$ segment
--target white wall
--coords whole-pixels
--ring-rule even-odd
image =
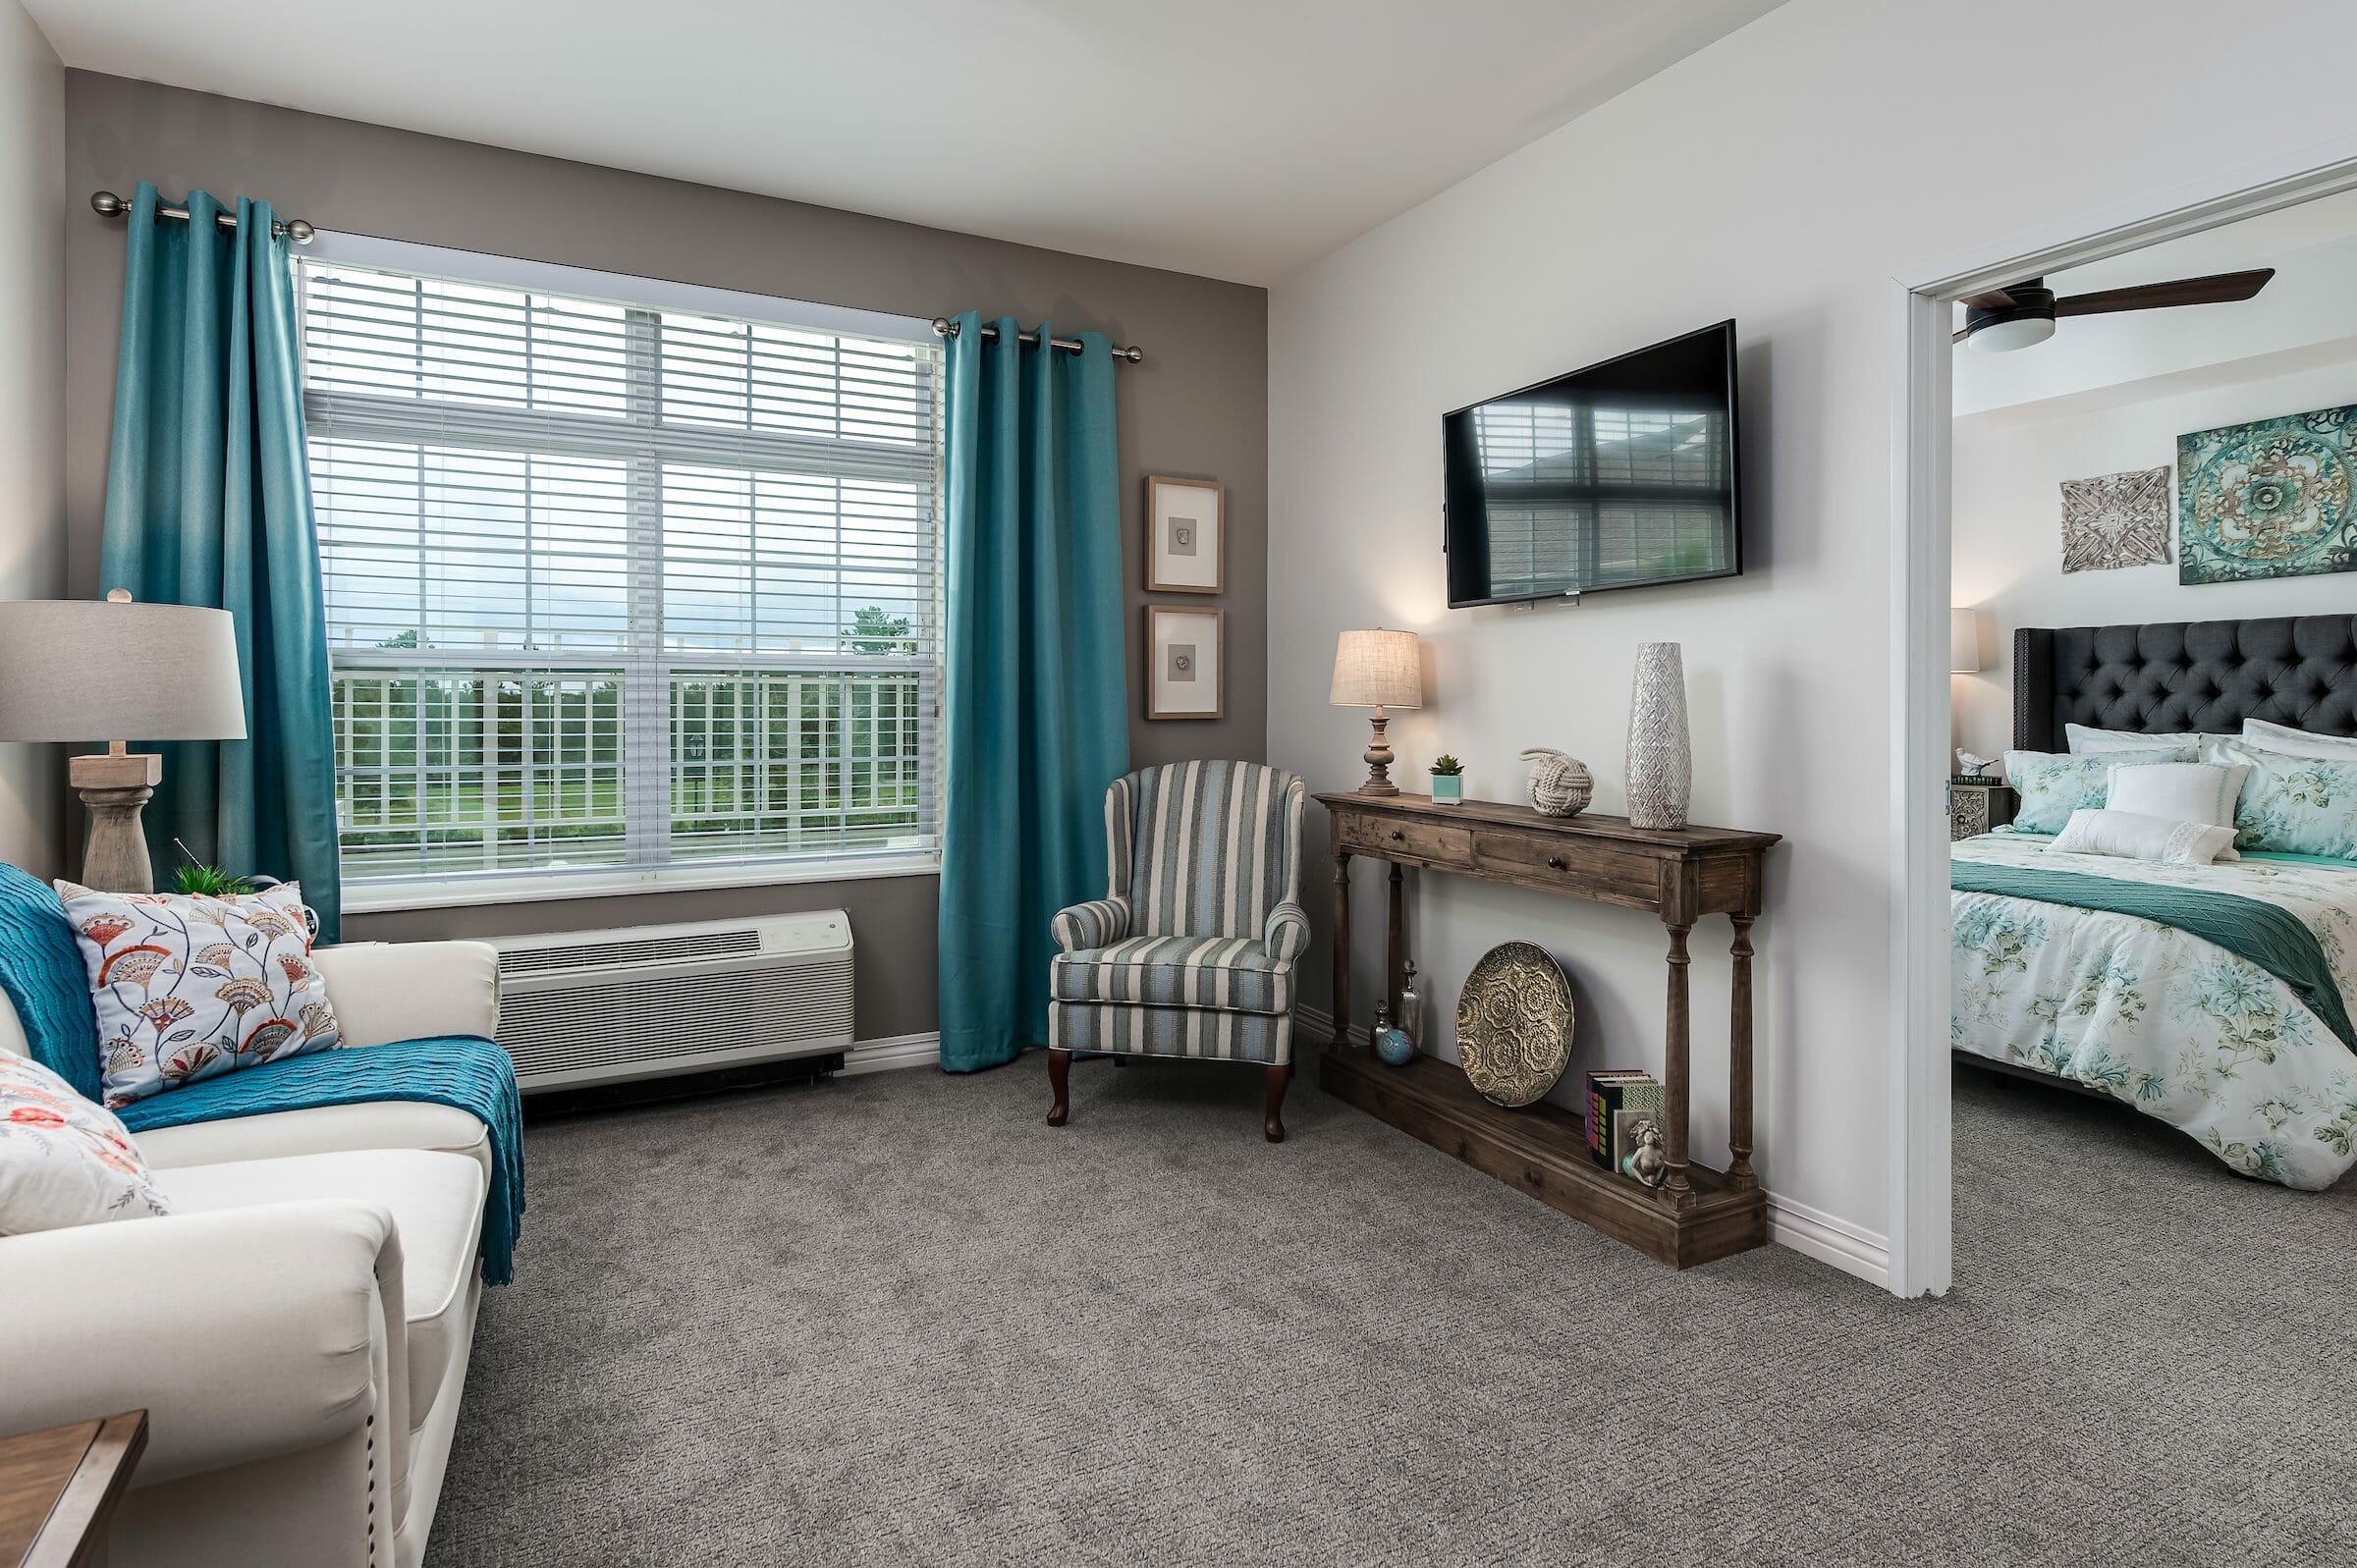
[[[62,596],[65,577],[62,413],[64,265],[63,67],[55,53],[16,0],[0,0],[0,601]],[[54,747],[0,741],[0,858],[45,875],[54,873],[61,839],[62,765]]]
[[[1558,744],[1597,766],[1600,811],[1617,811],[1631,655],[1646,638],[1684,642],[1695,725],[1695,821],[1781,833],[1761,926],[1760,1164],[1771,1191],[1863,1233],[1884,1233],[1890,1197],[1888,1066],[1896,1048],[1890,971],[1895,885],[1889,863],[1891,449],[1900,339],[1892,279],[2134,201],[2174,207],[2183,189],[2350,133],[2345,63],[2357,41],[2357,12],[2328,0],[2252,0],[2226,28],[2195,0],[2152,0],[2127,29],[2114,3],[1992,0],[1962,28],[1952,8],[1876,0],[1797,0],[1278,285],[1271,297],[1271,758],[1329,789],[1353,783],[1365,716],[1324,704],[1337,631],[1381,622],[1419,629],[1433,643],[1437,704],[1393,727],[1408,769],[1449,748],[1467,760],[1472,794],[1513,798],[1522,745]],[[1439,415],[1445,410],[1730,315],[1740,320],[1749,574],[1734,582],[1600,595],[1575,608],[1447,612],[1439,551]],[[1629,914],[1432,877],[1420,880],[1410,929],[1445,1020],[1457,983],[1483,948],[1512,936],[1540,940],[1566,961],[1580,992],[1582,1071],[1603,1061],[1659,1062],[1662,934]],[[1714,1157],[1724,1140],[1723,1050],[1697,1049],[1696,1151]],[[1697,1018],[1713,1019],[1724,992],[1724,924],[1697,933]],[[1973,69],[1972,36],[2034,38],[1998,77]],[[1380,959],[1364,942],[1354,978],[1363,1019]],[[1375,877],[1362,875],[1357,929],[1380,932]],[[2265,81],[2266,113],[2219,83]]]
[[[2060,571],[2060,481],[2173,464],[2177,435],[2244,421],[2357,403],[2357,341],[2346,340],[2289,356],[2303,367],[2285,370],[2265,359],[2243,369],[2249,380],[2134,401],[2068,399],[1957,419],[1953,447],[1953,603],[1977,610],[1983,673],[1952,677],[1959,743],[1985,756],[1999,756],[2011,742],[2010,650],[2013,628],[2348,612],[2357,602],[2357,575],[2335,574],[2184,586],[2173,564],[2065,574]],[[2357,294],[2357,272],[2345,284]]]

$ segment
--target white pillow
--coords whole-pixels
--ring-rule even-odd
[[[2294,728],[2254,720],[2245,720],[2241,738],[2245,743],[2257,748],[2280,754],[2327,761],[2357,761],[2357,737],[2320,735]]]
[[[2234,830],[2230,827],[2173,820],[2137,812],[2109,809],[2082,809],[2074,812],[2060,835],[2049,847],[2050,852],[2094,854],[2192,866],[2234,861],[2241,857],[2233,847]]]
[[[2202,736],[2195,732],[2151,734],[2130,731],[2104,730],[2069,723],[2065,727],[2067,751],[2072,755],[2087,755],[2115,750],[2143,750],[2157,748],[2197,748]]]
[[[2251,772],[2250,766],[2187,762],[2118,764],[2110,771],[2105,808],[2152,816],[2174,822],[2191,822],[2231,828],[2235,821],[2235,810],[2244,784]]]
[[[169,1210],[135,1144],[117,1116],[79,1095],[55,1072],[30,1059],[0,1050],[0,1235],[16,1235],[96,1222],[163,1216]]]
[[[337,1046],[341,1035],[324,984],[309,958],[310,941],[298,884],[286,883],[254,894],[230,897],[99,892],[62,881],[55,885],[83,953],[100,1039],[103,1098],[110,1108],[210,1076]]]

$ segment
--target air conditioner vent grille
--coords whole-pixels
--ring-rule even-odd
[[[702,959],[756,954],[763,948],[759,930],[746,928],[630,938],[539,947],[510,947],[500,955],[503,974],[523,975],[613,965]]]

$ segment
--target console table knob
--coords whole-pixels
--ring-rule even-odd
[[[1397,830],[1390,832],[1389,837],[1392,841],[1401,841],[1403,838],[1403,832]]]
[[[1545,862],[1549,869],[1561,871],[1565,869],[1565,861],[1560,856],[1550,855]]]

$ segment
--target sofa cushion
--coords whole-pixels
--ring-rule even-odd
[[[1102,947],[1060,954],[1053,961],[1053,997],[1060,1001],[1124,1003],[1207,1008],[1273,1014],[1289,1010],[1292,965],[1273,959],[1256,939],[1241,937],[1140,937]]]
[[[21,1054],[0,1054],[0,1237],[105,1221],[152,1217],[170,1212],[145,1163],[118,1116],[77,1094],[57,1073]]]
[[[135,1142],[152,1168],[161,1169],[228,1162],[371,1150],[420,1150],[470,1156],[489,1174],[491,1154],[488,1128],[473,1115],[452,1107],[429,1102],[376,1101],[359,1104],[318,1107],[146,1129],[134,1134]]]
[[[464,1157],[420,1150],[383,1149],[239,1161],[157,1171],[154,1179],[177,1214],[247,1208],[290,1199],[336,1199],[378,1205],[392,1214],[403,1255],[403,1309],[407,1328],[409,1419],[412,1431],[424,1423],[466,1331],[468,1301],[487,1182],[481,1167]]]

